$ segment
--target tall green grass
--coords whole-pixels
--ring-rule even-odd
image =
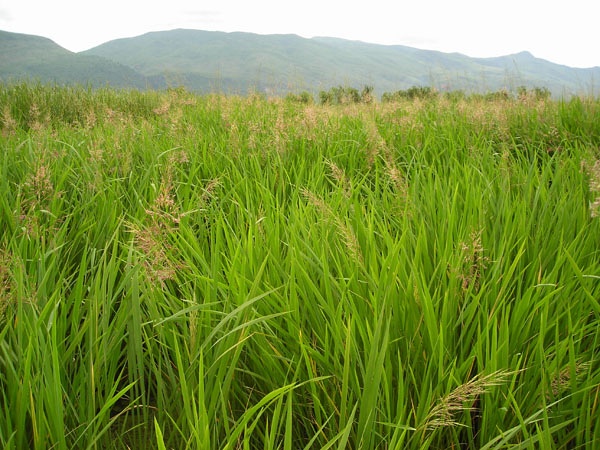
[[[196,96],[183,91],[139,93],[22,84],[0,87],[0,447],[8,449],[36,448],[279,449],[597,448],[600,443],[600,252],[600,162],[600,103],[592,98],[568,101],[449,99],[340,107],[303,105],[256,97]]]

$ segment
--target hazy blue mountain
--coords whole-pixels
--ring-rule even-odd
[[[96,84],[108,83],[112,85],[160,88],[183,85],[191,90],[244,93],[251,89],[279,94],[305,90],[316,92],[340,85],[361,88],[366,85],[373,86],[378,94],[406,89],[412,86],[431,86],[443,91],[460,89],[470,92],[487,92],[501,89],[516,90],[519,86],[548,88],[556,95],[576,93],[597,93],[600,86],[600,67],[581,69],[555,64],[535,57],[527,52],[492,58],[473,58],[457,53],[446,53],[397,45],[387,46],[327,37],[305,38],[294,35],[265,35],[237,32],[232,33],[179,29],[169,31],[153,32],[131,38],[113,40],[81,53],[71,53],[45,38],[0,32],[0,79],[24,75],[62,81],[90,81]]]
[[[0,81],[8,81],[26,79],[38,80],[42,82],[55,82],[60,84],[75,83],[86,85],[98,86],[111,85],[109,86],[144,89],[148,84],[146,78],[129,67],[111,60],[91,55],[84,55],[71,52],[63,48],[49,39],[37,36],[0,31]]]
[[[307,39],[294,35],[262,35],[238,32],[230,33],[179,29],[170,31],[154,32],[131,38],[114,40],[89,50],[84,53],[104,57],[130,66],[141,73],[156,80],[162,76],[169,83],[179,83],[198,90],[219,89],[244,91],[250,88],[278,92],[327,89],[341,84],[360,88],[365,85],[373,85],[378,93],[395,91],[417,85],[433,86],[441,90],[493,91],[504,88],[514,91],[518,86],[535,87],[546,87],[557,95],[596,92],[600,81],[600,67],[589,69],[579,69],[558,65],[535,57],[527,52],[495,58],[471,58],[461,54],[424,50],[403,46],[387,46],[327,37]]]

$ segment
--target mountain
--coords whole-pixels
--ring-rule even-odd
[[[245,91],[251,87],[278,93],[289,91],[325,89],[342,84],[360,88],[365,85],[373,85],[378,93],[390,92],[415,86],[432,86],[441,90],[492,91],[503,89],[515,90],[520,86],[549,88],[555,95],[595,92],[600,82],[600,67],[589,69],[577,69],[552,63],[535,57],[527,52],[495,58],[471,58],[461,54],[424,50],[399,45],[387,46],[327,37],[305,38],[294,35],[262,35],[238,32],[231,33],[178,29],[169,31],[151,32],[138,37],[114,40],[84,52],[89,55],[101,56],[128,65],[156,82],[162,77],[168,82],[182,84],[194,90],[208,90],[217,89]]]
[[[110,85],[115,87],[144,89],[150,83],[145,77],[129,67],[111,60],[96,56],[73,53],[63,48],[49,39],[37,36],[0,31],[0,81],[28,79],[65,84],[73,83],[96,86]]]
[[[600,68],[578,69],[552,63],[535,57],[527,52],[492,58],[473,58],[457,53],[446,53],[397,45],[383,45],[326,37],[305,38],[295,35],[263,35],[239,32],[228,33],[224,32],[178,29],[169,31],[151,32],[140,36],[110,41],[81,53],[71,53],[45,38],[0,32],[0,80],[25,75],[47,79],[84,82],[121,86],[161,88],[182,85],[191,90],[244,93],[251,89],[278,94],[305,90],[316,92],[340,85],[361,88],[366,85],[374,86],[376,93],[391,92],[415,86],[432,86],[442,91],[462,89],[468,92],[486,92],[504,89],[515,91],[519,86],[548,88],[555,96],[597,93],[600,86]]]

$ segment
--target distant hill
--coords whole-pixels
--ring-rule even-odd
[[[127,66],[98,56],[73,53],[63,48],[49,39],[37,36],[0,31],[0,80],[5,81],[28,79],[65,84],[75,83],[84,85],[101,86],[107,85],[125,88],[146,88],[150,82],[144,76]]]
[[[468,92],[487,92],[502,89],[516,91],[519,86],[549,88],[556,96],[583,93],[597,93],[600,86],[600,67],[585,69],[571,68],[537,58],[527,52],[493,58],[472,58],[461,54],[424,50],[403,46],[389,46],[325,37],[307,39],[294,35],[265,35],[237,32],[232,33],[179,29],[169,31],[153,32],[131,38],[113,40],[81,53],[73,54],[44,38],[0,32],[0,79],[24,75],[63,81],[89,81],[95,84],[160,88],[183,85],[191,90],[244,93],[251,89],[278,94],[307,90],[313,92],[341,85],[361,88],[366,85],[373,86],[378,94],[406,89],[412,86],[430,86],[442,91],[462,89]]]

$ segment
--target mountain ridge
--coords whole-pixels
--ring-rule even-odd
[[[98,86],[109,85],[120,88],[136,88],[143,89],[148,86],[147,79],[127,66],[100,57],[71,52],[47,38],[34,35],[7,32],[0,30],[0,81],[31,80],[46,82],[55,82],[61,84],[80,84]]]
[[[265,34],[179,29],[164,31],[153,31],[134,37],[115,39],[79,53],[70,52],[47,38],[0,31],[0,80],[15,79],[27,76],[45,81],[74,82],[135,88],[164,88],[171,85],[182,85],[193,91],[219,91],[243,93],[253,90],[276,94],[305,90],[314,92],[340,85],[359,87],[374,86],[376,93],[391,92],[415,86],[430,86],[442,91],[459,90],[470,92],[488,92],[504,89],[515,92],[520,86],[548,88],[556,96],[597,92],[600,78],[600,67],[584,69],[570,67],[537,58],[527,51],[489,58],[473,58],[457,52],[447,53],[399,45],[384,45],[324,36],[304,38],[294,34]]]

